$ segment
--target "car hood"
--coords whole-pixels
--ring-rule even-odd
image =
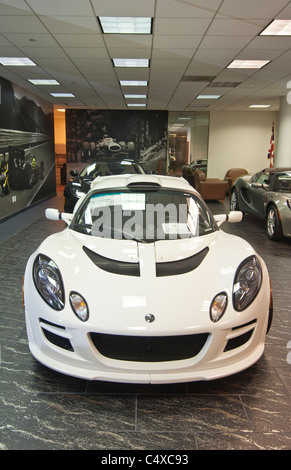
[[[37,253],[45,254],[54,260],[61,272],[67,299],[70,291],[75,291],[84,296],[89,306],[90,316],[87,325],[88,330],[106,333],[147,334],[163,335],[166,330],[170,334],[185,334],[185,331],[198,331],[209,322],[209,307],[214,297],[221,292],[226,292],[231,300],[234,276],[238,266],[245,258],[255,253],[252,247],[242,239],[225,233],[221,230],[196,239],[165,241],[153,243],[140,243],[130,240],[116,240],[94,239],[90,236],[79,234],[68,229],[48,237],[31,258],[31,266]],[[152,324],[146,323],[145,318],[148,313],[154,314],[157,320]],[[61,315],[69,315],[69,321],[75,323],[69,307]],[[224,322],[232,321],[234,315],[229,312],[224,315]],[[190,259],[193,263],[192,268],[186,262],[186,270],[183,261]],[[106,267],[102,264],[105,260]]]

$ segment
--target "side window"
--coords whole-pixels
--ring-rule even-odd
[[[262,172],[262,174],[261,172],[256,180],[256,182],[261,184],[268,185],[269,183],[269,173],[266,173]]]

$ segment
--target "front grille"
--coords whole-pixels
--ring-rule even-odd
[[[196,356],[201,350],[205,344],[208,337],[208,333],[202,334],[178,336],[167,336],[149,337],[110,335],[111,334],[90,333],[91,340],[98,351],[104,356],[116,360],[142,362],[157,362],[174,361],[186,359]]]

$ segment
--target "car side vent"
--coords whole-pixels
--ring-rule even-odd
[[[179,261],[156,263],[156,276],[158,277],[175,275],[184,274],[190,272],[198,267],[204,259],[209,250],[208,246],[205,249],[194,255],[185,259],[177,260]]]
[[[124,262],[104,257],[96,253],[84,246],[83,245],[83,250],[87,255],[93,262],[97,267],[103,270],[114,274],[131,276],[135,276],[140,277],[140,270],[139,263]]]

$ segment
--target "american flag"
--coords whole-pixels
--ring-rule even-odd
[[[273,168],[274,166],[274,121],[272,124],[272,132],[270,142],[270,148],[268,152],[268,158],[270,161],[270,168]]]

